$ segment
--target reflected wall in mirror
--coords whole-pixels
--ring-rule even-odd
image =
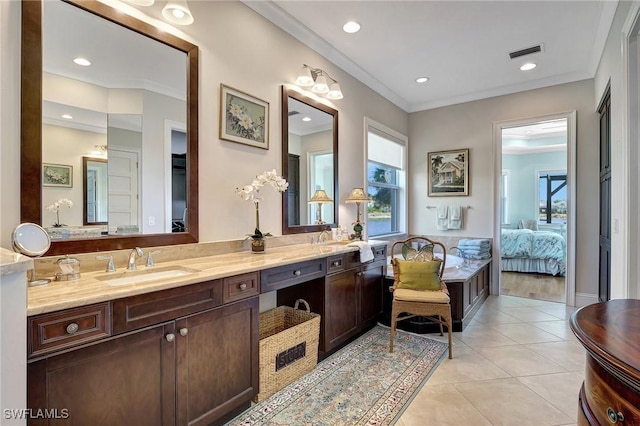
[[[97,158],[83,157],[83,225],[106,225],[108,216],[108,193],[107,170],[107,162],[106,158]]]
[[[329,228],[337,223],[338,201],[334,199],[338,193],[338,111],[283,85],[282,90],[283,174],[289,182],[289,188],[283,195],[283,234],[314,232]],[[313,202],[313,197],[322,189],[333,202]]]
[[[48,254],[53,254],[196,242],[198,234],[197,159],[198,50],[196,46],[98,2],[51,1],[23,1],[22,89],[21,220],[41,223],[46,229],[53,221],[44,207],[61,198],[71,199],[77,207],[70,210],[64,222],[73,229],[106,224],[102,237],[88,241],[54,241]],[[71,188],[43,188],[39,171],[43,162],[73,165],[75,173],[84,173],[74,181],[84,183]],[[98,156],[106,162],[106,178],[97,164],[101,161],[85,163],[85,158]],[[183,158],[177,187],[174,156],[177,151]],[[81,54],[91,62],[91,66],[79,66],[72,61]],[[66,232],[65,239],[75,234]]]

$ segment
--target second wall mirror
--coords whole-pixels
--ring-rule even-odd
[[[289,234],[321,231],[336,225],[338,215],[338,173],[338,111],[298,92],[282,85],[282,164],[283,174],[290,186],[283,196],[283,234]]]

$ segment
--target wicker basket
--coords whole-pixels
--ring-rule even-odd
[[[314,369],[317,363],[320,320],[320,315],[311,312],[308,303],[302,299],[298,299],[293,307],[281,306],[260,314],[260,341],[259,394],[254,397],[254,402],[261,401]],[[306,311],[298,309],[300,302],[306,306]]]

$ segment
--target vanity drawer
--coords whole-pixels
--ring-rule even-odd
[[[166,321],[222,305],[222,280],[214,280],[180,287],[113,300],[113,333],[119,333],[136,329]]]
[[[330,274],[338,272],[343,271],[345,262],[344,255],[338,255],[334,256],[328,257],[326,261],[327,265],[327,274]]]
[[[103,338],[111,335],[111,318],[110,303],[103,303],[34,316],[28,318],[28,357],[31,358]]]
[[[284,288],[314,279],[326,276],[326,267],[325,258],[308,261],[265,270],[261,272],[261,292],[264,293]]]
[[[254,273],[249,273],[226,278],[223,281],[223,303],[227,303],[243,299],[252,296],[258,295],[260,291],[259,278],[258,272],[252,272]]]

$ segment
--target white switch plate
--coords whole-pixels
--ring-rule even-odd
[[[155,217],[153,216],[149,216],[148,221],[149,226],[155,226]]]

